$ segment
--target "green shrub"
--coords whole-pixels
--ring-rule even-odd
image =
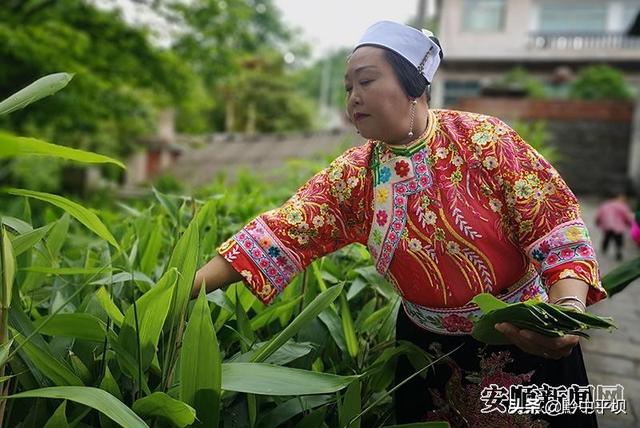
[[[613,67],[606,65],[596,65],[585,68],[581,71],[574,82],[572,82],[569,92],[571,98],[585,100],[631,100],[633,97],[633,92],[630,86],[626,81],[622,73]]]

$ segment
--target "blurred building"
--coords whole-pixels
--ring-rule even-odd
[[[593,64],[604,63],[614,66],[624,72],[628,81],[640,91],[640,31],[639,26],[640,0],[439,0],[436,12],[438,34],[443,46],[445,60],[434,83],[432,105],[437,106],[454,106],[460,98],[478,96],[483,89],[515,67],[520,65],[555,89],[570,79],[582,67]]]

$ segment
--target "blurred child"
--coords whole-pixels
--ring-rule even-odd
[[[620,193],[616,197],[603,202],[596,212],[596,225],[603,231],[602,253],[606,254],[610,241],[614,242],[615,255],[617,260],[622,260],[622,250],[624,243],[624,236],[634,224],[634,216],[628,204],[626,194]]]

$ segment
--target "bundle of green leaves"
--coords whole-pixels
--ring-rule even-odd
[[[508,304],[487,293],[483,293],[476,296],[472,301],[477,304],[483,313],[481,317],[474,321],[472,336],[477,340],[492,345],[501,345],[510,343],[508,339],[493,326],[498,323],[507,322],[519,328],[530,330],[549,337],[560,337],[569,334],[590,338],[586,330],[595,328],[610,329],[616,328],[612,318],[597,316],[593,314],[580,312],[560,305],[550,304],[537,299],[533,299],[523,302]]]

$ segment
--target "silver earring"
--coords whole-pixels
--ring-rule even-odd
[[[413,128],[415,116],[417,100],[413,99],[411,102],[410,130],[408,134],[409,138],[413,137],[414,133],[413,132]]]

